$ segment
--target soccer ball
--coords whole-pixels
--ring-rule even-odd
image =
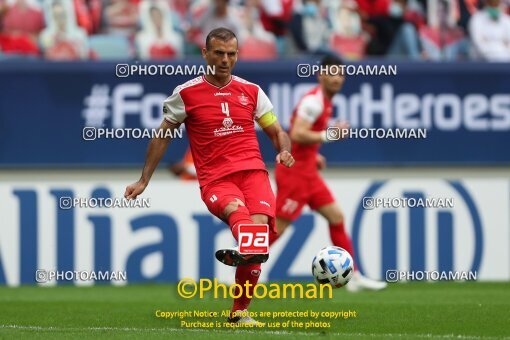
[[[354,271],[353,264],[353,260],[351,256],[347,251],[340,247],[332,246],[322,248],[314,258],[312,264],[312,273],[316,281],[320,284],[329,284],[332,286],[337,288],[346,285],[352,277]]]

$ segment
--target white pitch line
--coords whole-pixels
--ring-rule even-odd
[[[362,336],[379,337],[388,337],[392,338],[399,337],[404,338],[413,337],[437,339],[510,339],[509,337],[496,337],[486,336],[482,337],[450,334],[446,335],[424,334],[400,333],[344,333],[323,331],[323,332],[281,331],[267,330],[263,329],[253,330],[234,328],[230,330],[220,329],[213,329],[214,332],[231,334],[233,333],[258,334],[262,333],[274,335],[299,335],[308,336],[313,335],[350,336],[358,337]],[[210,333],[212,329],[190,328],[146,328],[124,327],[85,327],[81,328],[75,327],[32,326],[16,325],[0,325],[0,329],[36,330],[41,331],[53,331],[57,332],[76,331],[108,331],[141,332],[187,332]]]

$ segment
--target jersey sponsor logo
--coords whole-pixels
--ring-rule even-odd
[[[230,117],[229,108],[228,102],[221,102],[221,107],[222,113],[224,113],[227,117],[223,119],[223,127],[214,130],[213,132],[215,137],[223,136],[228,135],[235,133],[244,132],[243,126],[236,125],[235,126],[233,121]]]
[[[223,126],[228,129],[229,128],[233,125],[233,120],[229,117],[223,119]]]
[[[244,93],[242,93],[241,96],[238,96],[239,102],[244,106],[246,106],[249,102],[249,98],[244,95]]]
[[[227,127],[229,128],[224,127],[217,129],[214,130],[214,136],[216,137],[228,135],[236,133],[244,132],[244,130],[241,126],[237,125],[233,125],[235,126]]]
[[[229,96],[232,94],[229,92],[217,92],[213,95],[216,96]]]

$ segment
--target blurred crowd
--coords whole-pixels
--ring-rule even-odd
[[[335,53],[346,59],[355,60],[372,56],[418,60],[469,60],[510,61],[510,0],[0,0],[0,58],[43,58],[51,60],[94,60],[115,59],[168,60],[190,56],[199,55],[207,33],[214,28],[222,26],[232,30],[238,35],[240,57],[244,59],[259,60],[310,54]]]

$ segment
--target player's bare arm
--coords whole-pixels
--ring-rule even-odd
[[[168,137],[169,138],[153,138],[150,142],[147,149],[145,164],[140,179],[136,182],[126,187],[124,197],[128,199],[134,199],[144,191],[148,184],[158,164],[165,152],[172,138]],[[166,131],[168,129],[174,130],[180,126],[170,123],[165,118],[158,129]]]
[[[306,145],[314,144],[318,144],[322,143],[329,142],[326,130],[322,131],[314,131],[311,129],[313,124],[302,118],[297,116],[290,132],[290,137],[293,142]],[[351,128],[347,122],[340,121],[332,126],[341,130],[345,130]]]
[[[318,170],[322,170],[326,168],[327,164],[326,159],[322,154],[317,154],[316,160],[317,164],[317,166]]]
[[[272,142],[275,148],[279,152],[276,158],[276,162],[284,165],[290,168],[295,162],[295,161],[290,152],[291,150],[291,143],[290,139],[288,135],[281,126],[278,121],[276,121],[263,129],[268,136]]]
[[[293,142],[301,144],[318,144],[323,142],[322,135],[322,131],[315,131],[311,130],[312,125],[313,124],[298,116],[295,119],[294,123],[290,132],[290,137]]]

